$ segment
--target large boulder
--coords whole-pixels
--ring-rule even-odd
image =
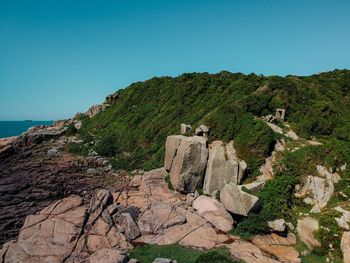
[[[179,146],[182,139],[184,139],[187,137],[180,135],[171,135],[167,137],[165,145],[165,159],[164,168],[168,171],[170,171],[172,164],[177,152]]]
[[[184,134],[188,132],[192,129],[192,126],[190,125],[186,125],[188,124],[181,123],[181,134]]]
[[[206,167],[208,155],[207,141],[204,137],[194,136],[192,137],[187,137],[182,139],[177,150],[174,160],[173,160],[170,172],[170,179],[173,186],[175,190],[185,193],[193,192],[202,184],[203,180],[204,172]]]
[[[207,196],[202,195],[200,196],[194,200],[193,204],[193,208],[196,210],[199,215],[203,217],[207,220],[218,229],[224,232],[229,232],[232,228],[234,222],[231,216],[222,205],[221,203],[216,200],[212,198]]]
[[[221,191],[224,186],[229,183],[239,184],[242,178],[247,166],[245,162],[238,159],[232,141],[226,146],[222,141],[215,141],[209,145],[209,157],[205,177],[204,185],[204,189],[206,193],[211,194],[215,191]]]
[[[300,238],[302,242],[303,242],[307,245],[309,249],[312,249],[316,247],[319,247],[320,245],[319,241],[316,240],[314,236],[314,232],[315,232],[319,229],[319,225],[317,220],[308,216],[297,221],[297,231]]]
[[[200,125],[200,126],[196,128],[195,133],[195,135],[200,136],[204,136],[202,137],[208,138],[209,133],[209,129],[208,127],[204,125]]]
[[[259,199],[255,196],[245,192],[240,189],[242,188],[233,183],[229,183],[231,184],[226,184],[220,193],[220,200],[224,207],[229,211],[233,213],[238,215],[247,216],[250,210],[252,209]]]

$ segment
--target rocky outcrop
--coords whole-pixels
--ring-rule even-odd
[[[36,126],[31,128],[20,136],[11,144],[13,144],[15,148],[32,145],[39,144],[50,139],[57,138],[62,135],[65,131],[67,127],[55,126]]]
[[[228,232],[232,229],[234,221],[233,220],[231,216],[222,205],[221,203],[214,199],[210,197],[202,195],[195,199],[193,203],[193,207],[197,212],[198,214],[204,218],[213,225],[219,230],[227,233]]]
[[[319,225],[317,220],[310,217],[306,217],[297,221],[297,231],[300,238],[302,242],[304,242],[308,247],[308,248],[312,250],[313,248],[321,246],[320,245],[320,243],[315,239],[314,234],[319,228]]]
[[[229,250],[231,257],[237,260],[239,260],[243,262],[256,263],[279,263],[279,261],[273,259],[266,256],[265,255],[258,247],[251,243],[243,240],[238,239],[226,246]]]
[[[343,259],[344,263],[350,263],[350,232],[345,232],[342,234],[341,243],[341,247],[343,255]]]
[[[178,147],[170,169],[170,179],[173,186],[175,190],[185,193],[193,192],[202,184],[208,156],[207,140],[205,138],[198,136],[191,137],[182,138]]]
[[[46,208],[36,215],[32,215],[27,217],[18,237],[17,241],[4,246],[2,253],[3,253],[2,263],[11,262],[81,262],[84,258],[88,262],[97,262],[98,259],[105,258],[106,262],[114,257],[114,262],[125,262],[127,256],[119,251],[126,250],[131,248],[128,238],[122,233],[128,226],[129,222],[124,225],[117,219],[126,212],[121,213],[125,208],[113,204],[113,198],[110,192],[101,189],[92,199],[89,206],[82,205],[82,199],[78,196],[72,196],[56,202]]]
[[[229,211],[233,213],[238,215],[247,216],[249,212],[254,206],[257,202],[259,198],[255,196],[245,192],[240,189],[242,188],[232,183],[229,184],[225,185],[225,186],[220,193],[220,200],[224,207]]]
[[[209,194],[211,194],[215,191],[221,191],[224,186],[229,183],[239,184],[244,174],[247,167],[246,163],[238,158],[234,149],[232,140],[227,146],[221,141],[215,141],[209,145],[209,157],[207,166],[206,171],[204,183],[204,191]]]
[[[331,173],[323,166],[317,165],[318,176],[309,176],[304,179],[305,180],[302,186],[298,186],[297,189],[298,191],[294,194],[298,198],[304,198],[303,201],[308,204],[313,205],[313,207],[310,212],[319,213],[321,209],[325,207],[332,196],[334,192],[334,184],[338,182],[340,178],[339,174],[335,173]]]
[[[270,180],[274,178],[274,166],[275,164],[276,166],[278,153],[279,153],[285,150],[285,144],[284,140],[280,140],[282,141],[278,141],[275,145],[274,151],[272,152],[271,156],[267,157],[264,164],[259,169],[261,174],[262,175],[258,176],[257,181],[263,182],[267,180]]]
[[[100,113],[106,110],[109,106],[109,104],[97,104],[92,106],[91,106],[85,114],[90,118],[91,118],[98,114],[99,113]]]
[[[252,243],[258,247],[264,252],[269,254],[275,257],[278,261],[282,262],[295,263],[300,263],[301,259],[299,258],[299,254],[293,246],[297,245],[296,244],[296,238],[293,234],[289,234],[286,238],[279,236],[275,234],[268,235],[257,235],[252,239]]]
[[[0,246],[5,242],[14,238],[18,235],[19,231],[23,224],[26,216],[33,214],[47,206],[52,202],[72,194],[76,194],[82,196],[84,200],[89,199],[93,191],[97,188],[106,187],[107,182],[116,190],[124,188],[130,178],[127,174],[117,173],[110,171],[102,171],[98,177],[90,177],[86,176],[86,170],[90,168],[85,158],[71,155],[63,151],[57,156],[53,158],[46,155],[50,149],[57,149],[61,147],[61,142],[65,141],[65,137],[61,137],[62,139],[47,142],[35,145],[18,147],[7,155],[0,154],[0,205],[1,209],[0,218]]]
[[[279,232],[284,232],[286,228],[286,224],[284,219],[275,219],[277,220],[269,221],[267,222],[269,227],[274,231]]]

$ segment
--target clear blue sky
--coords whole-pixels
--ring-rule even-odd
[[[284,75],[291,74],[306,75],[336,69],[350,68],[350,0],[344,0],[258,0],[225,1],[213,0],[134,1],[130,0],[119,1],[59,0],[0,0],[0,120],[39,119],[43,120],[67,118],[78,112],[84,112],[90,105],[102,102],[107,95],[136,81],[164,75],[176,76],[184,72],[217,72],[223,70],[235,72]]]

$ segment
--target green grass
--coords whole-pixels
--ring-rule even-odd
[[[326,263],[327,261],[326,262],[326,257],[324,256],[320,256],[312,254],[311,254],[307,256],[302,256],[301,259],[302,263]]]
[[[203,251],[187,248],[182,247],[178,245],[165,245],[161,246],[157,245],[142,245],[134,248],[130,253],[130,258],[134,258],[138,259],[142,263],[152,263],[155,258],[169,258],[175,260],[179,263],[204,263],[208,262],[225,263],[235,263],[236,261],[231,260],[229,257],[229,253],[227,249],[220,248],[209,251]]]

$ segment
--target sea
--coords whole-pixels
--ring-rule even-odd
[[[42,125],[49,125],[53,124],[53,121],[0,121],[0,138],[4,138],[14,136],[20,135],[22,133],[28,130],[28,128],[35,126]]]

